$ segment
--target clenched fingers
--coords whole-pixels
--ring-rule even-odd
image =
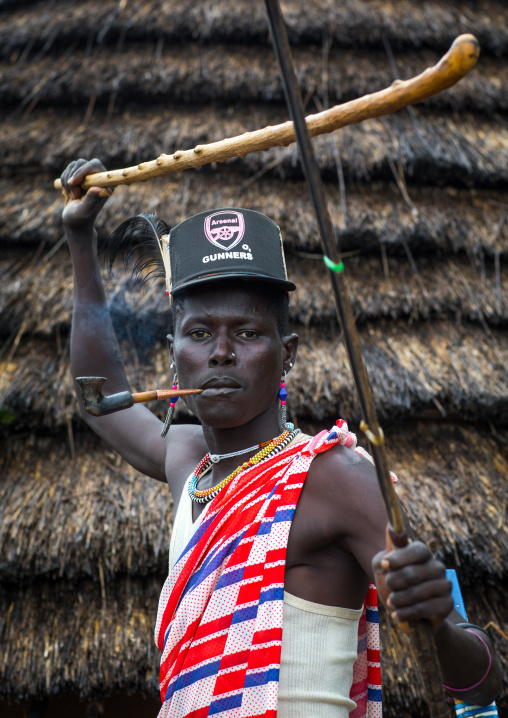
[[[435,559],[426,544],[416,541],[403,548],[388,552],[381,552],[374,557],[373,564],[376,580],[382,599],[395,620],[403,623],[424,618],[429,620],[436,631],[452,610],[454,605],[451,594],[451,582],[446,579],[445,568],[441,562]]]
[[[387,596],[387,607],[391,612],[393,618],[401,622],[416,620],[423,618],[433,621],[443,621],[453,609],[454,605],[451,593],[451,582],[445,578],[426,582],[403,590],[393,591]]]
[[[80,185],[89,174],[105,171],[105,167],[99,159],[88,160],[81,158],[70,163],[62,174],[61,179],[64,195],[66,199],[66,205],[63,215],[65,229],[74,233],[92,225],[105,202],[111,195],[113,190],[108,188],[91,187],[87,192],[83,192]]]
[[[80,187],[87,175],[105,171],[105,167],[99,159],[95,158],[91,160],[81,158],[70,163],[62,174],[61,178],[62,186],[65,192],[69,194],[73,199],[77,199],[81,197],[83,193]],[[106,194],[110,197],[111,190]]]

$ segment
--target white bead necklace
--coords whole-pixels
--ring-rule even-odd
[[[223,454],[215,454],[209,453],[209,459],[214,463],[218,463],[222,460],[228,458],[244,454],[245,453],[250,452],[261,447],[261,443],[248,448],[234,452]]]

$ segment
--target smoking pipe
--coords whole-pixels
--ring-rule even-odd
[[[133,406],[132,404],[177,397],[202,393],[203,389],[155,390],[131,394],[129,391],[125,391],[106,396],[102,392],[102,387],[106,380],[104,377],[77,377],[76,380],[80,387],[84,406],[88,413],[94,416],[103,416]]]

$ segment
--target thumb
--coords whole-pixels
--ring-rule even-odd
[[[94,219],[112,194],[113,190],[109,188],[91,187],[81,199],[77,200],[80,206],[79,209],[80,215],[85,219]]]
[[[88,190],[86,194],[80,198],[67,201],[64,209],[63,216],[64,224],[70,229],[76,229],[94,223],[97,216],[107,200],[112,195],[112,189],[93,187]]]
[[[83,199],[89,198],[94,200],[107,199],[113,194],[113,188],[97,187],[91,187],[85,195]]]

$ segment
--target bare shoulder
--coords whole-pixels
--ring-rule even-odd
[[[306,482],[306,490],[312,502],[320,507],[320,511],[336,528],[338,534],[355,535],[359,526],[368,523],[373,529],[378,526],[384,530],[386,520],[380,491],[377,480],[375,468],[369,460],[357,452],[342,446],[336,446],[315,457],[311,465]]]
[[[353,450],[342,446],[338,445],[322,453],[317,455],[312,462],[308,478],[313,486],[318,490],[340,490],[355,489],[355,493],[368,489],[377,488],[377,482],[375,469],[372,463],[365,457]]]

